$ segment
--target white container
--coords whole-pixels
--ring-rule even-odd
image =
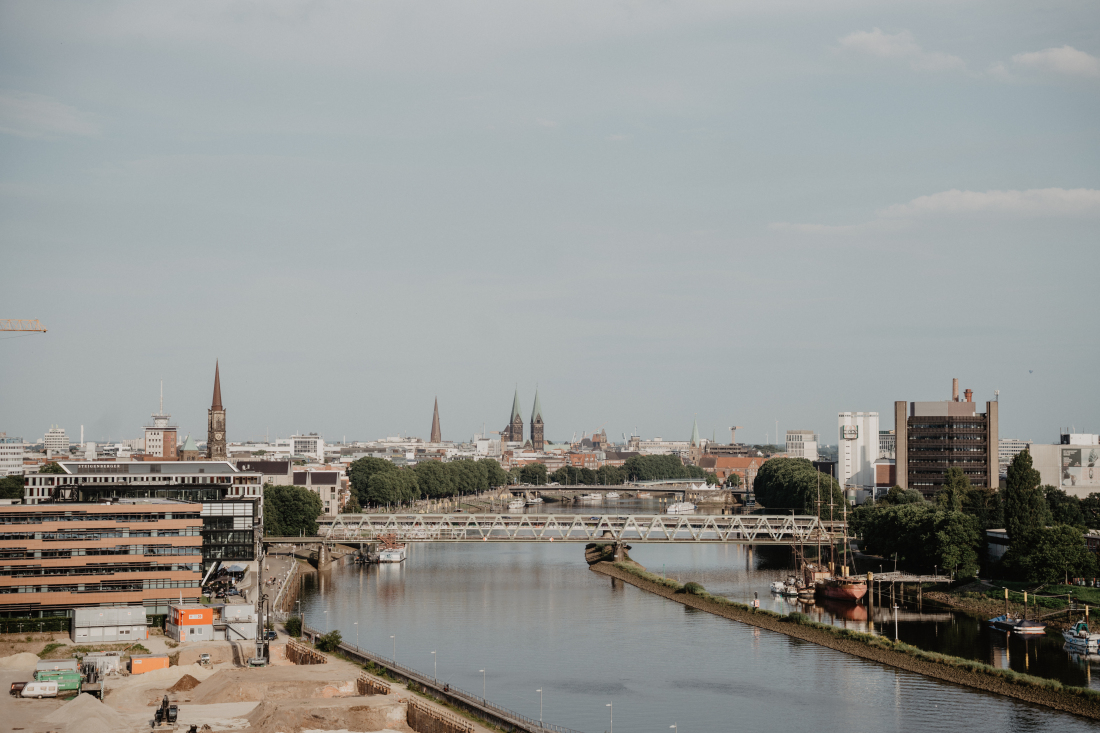
[[[58,682],[54,681],[30,681],[24,688],[21,694],[22,697],[31,698],[56,697],[58,693]]]

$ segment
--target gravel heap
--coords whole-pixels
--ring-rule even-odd
[[[35,653],[24,652],[1,658],[0,659],[0,668],[21,668],[34,667],[40,659]]]
[[[116,711],[101,702],[90,694],[82,693],[68,703],[43,718],[43,723],[48,723],[51,730],[55,730],[59,733],[115,733],[129,729],[128,721]]]

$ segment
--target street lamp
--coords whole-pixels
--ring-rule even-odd
[[[396,664],[396,646],[395,635],[391,635],[390,637],[393,642],[393,660]]]
[[[613,706],[611,702],[605,705],[609,707],[610,723],[610,729],[609,733],[613,733]]]
[[[353,622],[354,627],[355,625],[356,637],[356,646],[357,652],[359,648],[358,644],[359,638],[358,626],[358,622]]]
[[[483,704],[486,700],[486,684],[485,669],[478,670],[483,674]]]
[[[535,690],[540,694],[540,716],[539,720],[541,725],[543,718],[543,691],[544,690],[540,689]]]
[[[432,651],[431,653],[433,657],[434,675],[434,680],[437,684],[438,680],[438,671],[436,651]]]

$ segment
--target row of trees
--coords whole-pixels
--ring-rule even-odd
[[[703,479],[710,483],[718,482],[715,476],[696,466],[685,465],[678,456],[670,455],[631,456],[622,467],[605,465],[595,470],[586,468],[564,467],[550,474],[550,480],[559,484],[578,485],[619,485],[627,482],[678,479]]]
[[[389,460],[367,456],[351,463],[348,468],[349,481],[351,485],[354,505],[347,506],[344,511],[358,511],[360,507],[375,505],[388,505],[393,506],[410,503],[421,498],[435,499],[469,495],[510,483],[509,474],[493,459],[472,460],[464,459],[444,463],[437,461],[423,461],[411,467],[398,467]]]
[[[296,486],[280,486],[264,484],[263,504],[264,516],[263,520],[264,534],[271,536],[315,536],[318,531],[317,519],[323,511],[323,505],[319,494],[304,487]]]
[[[802,458],[773,458],[763,463],[752,484],[757,503],[770,509],[793,509],[802,514],[818,514],[818,501],[820,500],[820,516],[828,520],[831,511],[834,518],[839,519],[846,503],[840,486],[833,478],[818,471],[809,460]]]
[[[1096,517],[1100,519],[1100,495],[1094,494],[1081,501],[1052,486],[1040,486],[1040,475],[1033,467],[1030,453],[1024,450],[1010,465],[1004,491],[973,486],[959,468],[949,468],[946,482],[930,503],[916,490],[905,491],[895,486],[881,501],[856,508],[851,517],[851,530],[864,540],[864,551],[886,557],[896,556],[899,564],[922,570],[940,568],[957,572],[962,578],[975,575],[987,556],[986,530],[1005,528],[1010,546],[998,566],[986,569],[996,574],[1037,582],[1053,582],[1068,576],[1094,576],[1098,570],[1095,558],[1085,547],[1083,534],[1093,503],[1098,507]]]

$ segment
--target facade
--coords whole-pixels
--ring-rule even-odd
[[[203,460],[203,456],[194,440],[188,435],[179,449],[178,454],[178,460],[185,461],[196,461]]]
[[[438,399],[436,396],[433,412],[433,416],[430,434],[430,442],[434,444],[438,444],[442,442],[440,422],[439,420]]]
[[[1033,443],[1030,447],[1034,469],[1039,471],[1042,485],[1055,486],[1078,498],[1085,498],[1091,493],[1100,492],[1100,446],[1095,435],[1080,434],[1065,434],[1062,439],[1076,441],[1051,445]]]
[[[167,613],[167,604],[182,594],[183,598],[199,600],[204,536],[200,505],[174,502],[154,502],[123,505],[78,503],[0,506],[0,551],[5,559],[0,569],[0,614],[11,616],[66,616],[75,608],[104,606],[143,606],[148,614]]]
[[[803,458],[813,461],[818,460],[818,452],[819,436],[808,430],[788,430],[786,434],[786,452],[790,458]]]
[[[208,412],[207,458],[210,460],[223,461],[227,459],[226,440],[226,415],[221,396],[220,383],[220,372],[219,365],[216,361],[216,368],[212,404]]]
[[[207,569],[219,561],[253,561],[259,554],[258,543],[262,533],[262,478],[260,474],[242,472],[227,462],[198,461],[190,462],[111,462],[91,463],[60,461],[64,474],[30,474],[24,477],[24,502],[29,505],[51,505],[70,503],[109,501],[123,503],[151,501],[172,502],[190,502],[200,507],[202,522],[202,561]]]
[[[544,423],[541,413],[541,406],[538,391],[536,388],[536,393],[530,425],[530,439],[533,450],[537,451],[541,451],[545,448]]]
[[[502,446],[506,443],[523,443],[523,437],[524,431],[523,420],[518,399],[518,388],[514,397],[512,410],[509,422],[501,433],[501,438]]]
[[[6,433],[0,433],[0,477],[18,475],[23,475],[23,467],[24,445],[23,438],[7,437]]]
[[[159,413],[151,416],[153,420],[152,425],[145,426],[144,444],[146,456],[167,460],[177,460],[178,432],[177,426],[171,424],[171,415]]]
[[[68,456],[70,448],[70,442],[66,434],[64,429],[56,426],[52,426],[43,437],[43,443],[44,449],[48,457],[57,455]]]
[[[972,401],[972,390],[966,390],[964,400],[959,401],[958,380],[954,380],[952,400],[937,402],[895,402],[896,470],[898,485],[904,489],[915,488],[930,499],[945,482],[948,468],[959,467],[967,476],[974,487],[998,488],[999,467],[998,402],[986,402],[986,413],[977,413],[977,403]]]
[[[879,459],[895,459],[896,455],[896,438],[894,430],[885,431],[880,429],[879,434]]]
[[[70,629],[70,638],[74,643],[85,644],[93,644],[126,641],[148,640],[148,626],[147,613],[144,606],[135,605],[122,607],[96,607],[74,608],[73,619]]]
[[[1008,466],[1019,453],[1030,448],[1032,442],[1015,439],[999,439],[998,444],[998,452],[999,472],[1000,476],[1005,474]]]
[[[876,476],[873,464],[880,456],[880,447],[879,414],[875,412],[843,412],[838,414],[838,446],[836,479],[842,488],[869,490],[876,484]]]
[[[235,462],[238,470],[245,472],[258,473],[262,475],[261,484],[284,485],[293,485],[293,461],[286,460],[242,459]]]
[[[172,604],[165,625],[165,635],[177,642],[214,641],[214,629],[213,608],[208,606],[188,604]]]
[[[318,494],[321,498],[325,515],[337,515],[342,507],[341,472],[333,470],[312,470],[310,471],[293,471],[293,485],[305,487]]]
[[[751,490],[756,476],[760,468],[768,459],[760,456],[747,457],[727,456],[715,456],[705,455],[700,459],[699,466],[708,472],[714,473],[724,484],[732,473],[740,477],[740,487]]]
[[[319,462],[324,462],[324,439],[316,433],[311,433],[307,435],[294,435],[289,438],[291,451],[291,455],[307,456]]]

